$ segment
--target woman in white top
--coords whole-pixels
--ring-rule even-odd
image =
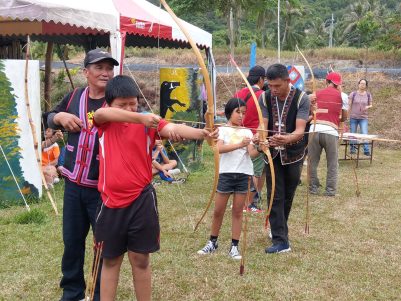
[[[217,144],[220,155],[220,162],[219,179],[218,183],[210,238],[204,248],[198,251],[198,254],[210,254],[217,250],[218,246],[217,241],[229,197],[233,193],[232,220],[232,241],[229,255],[234,259],[242,259],[238,247],[241,231],[243,209],[249,185],[252,181],[253,169],[251,158],[256,157],[259,153],[255,145],[251,143],[253,136],[251,130],[244,128],[237,128],[243,126],[243,120],[246,110],[246,104],[240,98],[231,98],[225,106],[225,115],[228,121],[226,126],[219,127],[219,136]]]

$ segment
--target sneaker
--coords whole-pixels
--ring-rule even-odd
[[[367,156],[371,156],[371,153],[369,152],[364,152],[364,155]]]
[[[175,184],[180,184],[185,183],[186,179],[184,178],[176,178],[178,179],[174,179],[168,183]]]
[[[218,247],[218,243],[213,243],[210,239],[202,250],[197,251],[197,254],[203,255],[210,254],[216,251]]]
[[[234,246],[232,245],[230,250],[229,252],[229,256],[233,259],[238,260],[242,259],[242,255],[241,257],[238,247],[239,246]]]
[[[181,173],[180,169],[176,168],[177,169],[172,169],[167,172],[171,175],[175,175]]]
[[[247,212],[255,213],[259,213],[263,212],[262,210],[258,208],[253,204],[249,205],[246,209]]]
[[[281,253],[290,252],[291,250],[290,245],[287,243],[283,243],[279,244],[274,244],[271,246],[265,249],[265,252],[269,254],[276,253]]]

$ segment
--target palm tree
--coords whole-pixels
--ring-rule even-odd
[[[282,12],[284,13],[282,15],[284,19],[284,29],[282,39],[282,44],[284,49],[293,49],[298,40],[302,37],[302,32],[297,25],[296,20],[296,16],[302,16],[302,9],[298,0],[286,0],[285,3],[285,7]]]
[[[361,46],[361,35],[357,28],[360,21],[369,13],[372,17],[374,21],[381,22],[382,17],[384,12],[384,7],[379,0],[373,0],[363,1],[364,0],[350,4],[348,9],[348,13],[345,14],[343,19],[345,24],[345,27],[343,31],[342,40],[355,45]]]

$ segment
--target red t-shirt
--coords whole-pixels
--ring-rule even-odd
[[[243,122],[243,126],[246,127],[250,128],[253,133],[255,134],[257,129],[259,125],[259,119],[257,109],[254,101],[249,89],[246,87],[235,93],[234,97],[239,98],[245,101],[246,101],[246,106],[247,108]],[[254,92],[257,98],[264,92],[264,91],[260,89]],[[248,99],[246,99],[248,95],[249,95]]]
[[[98,126],[100,163],[99,168],[99,178],[98,189],[101,194],[102,201],[108,208],[122,208],[131,204],[140,194],[144,188],[151,183],[152,177],[152,150],[156,139],[160,139],[158,133],[168,123],[162,119],[157,130],[146,127],[142,124],[110,122]]]

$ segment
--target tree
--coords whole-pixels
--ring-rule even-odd
[[[349,12],[344,15],[344,19],[345,27],[343,31],[343,41],[353,46],[357,46],[361,47],[363,43],[366,43],[366,39],[361,35],[368,33],[376,27],[376,23],[380,24],[380,20],[382,19],[383,15],[383,7],[378,0],[371,0],[367,1],[360,1],[349,5]],[[370,20],[366,18],[368,15],[372,19]],[[371,23],[370,25],[367,23]]]
[[[367,48],[372,45],[371,44],[375,37],[375,35],[380,27],[380,24],[373,19],[373,14],[370,10],[366,15],[359,20],[356,25],[356,29],[360,37],[360,44],[365,47]]]
[[[5,73],[5,68],[4,61],[0,60],[0,137],[1,145],[7,157],[9,163],[20,185],[21,186],[22,170],[20,164],[20,148],[18,144],[19,134],[19,129],[16,121],[19,117],[15,103],[15,95],[12,86]],[[5,200],[14,200],[18,192],[16,185],[5,160],[0,153],[0,193],[1,197],[0,202],[0,207],[5,207]]]
[[[300,3],[298,0],[285,0],[285,6],[283,10],[281,16],[283,20],[284,28],[282,39],[281,44],[282,42],[283,49],[294,49],[298,41],[302,35],[302,30],[299,30],[299,26],[296,22],[296,17],[302,16],[302,11]]]

